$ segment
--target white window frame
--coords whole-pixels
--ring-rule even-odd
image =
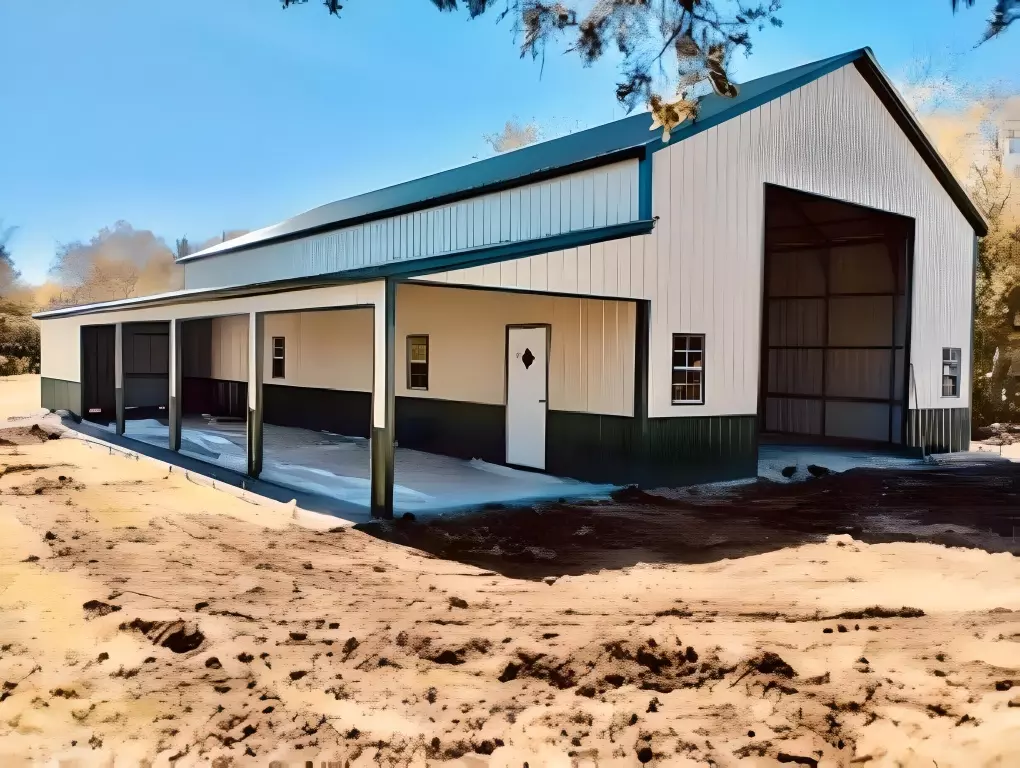
[[[674,333],[672,337],[671,356],[671,377],[670,388],[672,405],[704,405],[706,396],[705,387],[705,362],[706,336],[702,333]],[[673,378],[676,373],[681,371],[687,373],[697,373],[700,398],[679,400],[674,396],[676,384]],[[700,362],[697,366],[691,364],[690,355],[695,352],[700,352]],[[700,350],[691,350],[690,345],[690,339],[700,339]],[[675,357],[678,352],[683,352],[685,365],[676,365]],[[684,349],[677,349],[677,343],[679,339],[684,339]],[[693,386],[686,382],[683,386]]]
[[[273,336],[272,341],[271,366],[271,378],[276,379],[286,379],[286,340],[284,336]],[[276,360],[280,360],[281,375],[276,375]],[[277,342],[280,342],[280,349],[278,355]]]
[[[942,347],[941,398],[959,398],[961,394],[962,348]],[[947,379],[953,382],[952,392],[947,394],[946,389]]]

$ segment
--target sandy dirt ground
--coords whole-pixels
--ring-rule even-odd
[[[666,502],[634,493],[600,505],[495,511],[427,523],[403,522],[354,528],[282,504],[259,504],[197,483],[177,471],[79,439],[53,418],[8,418],[37,408],[37,380],[0,381],[0,765],[291,765],[630,766],[1011,766],[1020,764],[1020,562],[1012,533],[1003,527],[1020,509],[1018,465],[897,475],[853,472],[780,489],[755,486],[722,496],[692,494]]]

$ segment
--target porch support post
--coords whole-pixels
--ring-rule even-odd
[[[169,432],[169,448],[173,451],[179,451],[181,446],[181,373],[182,321],[178,319],[172,319],[169,324],[169,395],[168,410]]]
[[[257,479],[261,473],[263,465],[263,374],[265,353],[264,342],[264,313],[251,312],[249,316],[248,337],[247,429],[247,475]]]
[[[393,515],[395,404],[395,280],[388,278],[383,281],[381,294],[374,308],[374,365],[371,446],[371,513],[373,517],[391,519]]]
[[[116,434],[122,436],[125,432],[125,409],[123,364],[124,360],[123,347],[123,323],[117,323],[115,327],[115,353],[114,357],[115,377],[115,416]]]
[[[650,354],[650,321],[651,301],[638,301],[635,308],[636,316],[635,367],[634,406],[634,417],[637,421],[642,440],[646,437],[648,430],[648,398]]]

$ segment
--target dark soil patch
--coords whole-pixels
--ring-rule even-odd
[[[878,606],[874,606],[858,611],[848,611],[832,616],[823,617],[823,620],[836,620],[840,619],[849,620],[874,619],[879,618],[885,619],[892,618],[919,618],[925,616],[924,610],[908,607],[903,607],[899,609],[891,609]]]
[[[848,534],[864,542],[923,541],[1020,554],[1020,543],[1013,538],[1016,510],[1020,504],[1020,463],[998,462],[985,464],[909,470],[856,470],[813,478],[810,482],[785,484],[762,481],[732,489],[724,496],[702,493],[670,499],[633,488],[623,489],[604,502],[553,503],[521,508],[505,508],[431,519],[411,526],[398,521],[378,521],[355,526],[379,538],[517,578],[537,579],[626,567],[638,562],[701,563],[752,555],[823,539],[832,534]],[[873,607],[833,617],[840,619],[917,617],[916,609]],[[889,533],[883,521],[895,516],[902,524],[902,532]],[[932,526],[953,525],[954,534],[931,533]],[[662,617],[687,615],[680,607],[661,612]],[[576,535],[583,524],[588,535]]]
[[[538,679],[560,689],[577,688],[578,695],[589,697],[599,696],[624,685],[634,685],[644,690],[666,693],[682,688],[697,688],[709,681],[719,680],[733,670],[722,665],[714,655],[699,662],[690,660],[699,658],[693,648],[669,650],[646,643],[639,644],[622,640],[589,645],[564,659],[541,653],[532,653],[519,649],[498,678],[502,683],[521,678]]]
[[[86,620],[102,617],[121,610],[121,606],[111,604],[97,600],[90,600],[83,604],[83,608]]]
[[[11,427],[0,429],[0,446],[18,446],[38,444],[61,437],[61,431],[43,429],[39,424],[34,424],[30,427]]]
[[[183,620],[165,621],[147,621],[137,618],[128,623],[120,624],[120,629],[126,631],[137,631],[143,634],[155,645],[167,648],[173,652],[180,654],[192,651],[199,647],[205,639],[203,633],[194,625]]]
[[[787,753],[779,752],[777,756],[777,761],[780,763],[790,763],[800,765],[809,766],[809,768],[817,768],[819,764],[817,759],[808,756],[792,755]]]

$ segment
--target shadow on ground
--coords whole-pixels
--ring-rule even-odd
[[[788,485],[762,481],[715,494],[693,490],[667,498],[634,490],[621,491],[610,502],[562,503],[522,508],[501,508],[419,522],[401,520],[361,524],[356,528],[381,539],[518,578],[533,579],[627,567],[639,563],[704,563],[747,556],[821,540],[832,534],[847,534],[867,543],[917,541],[1020,554],[1020,465],[1006,461],[976,465],[902,470],[855,470]]]

